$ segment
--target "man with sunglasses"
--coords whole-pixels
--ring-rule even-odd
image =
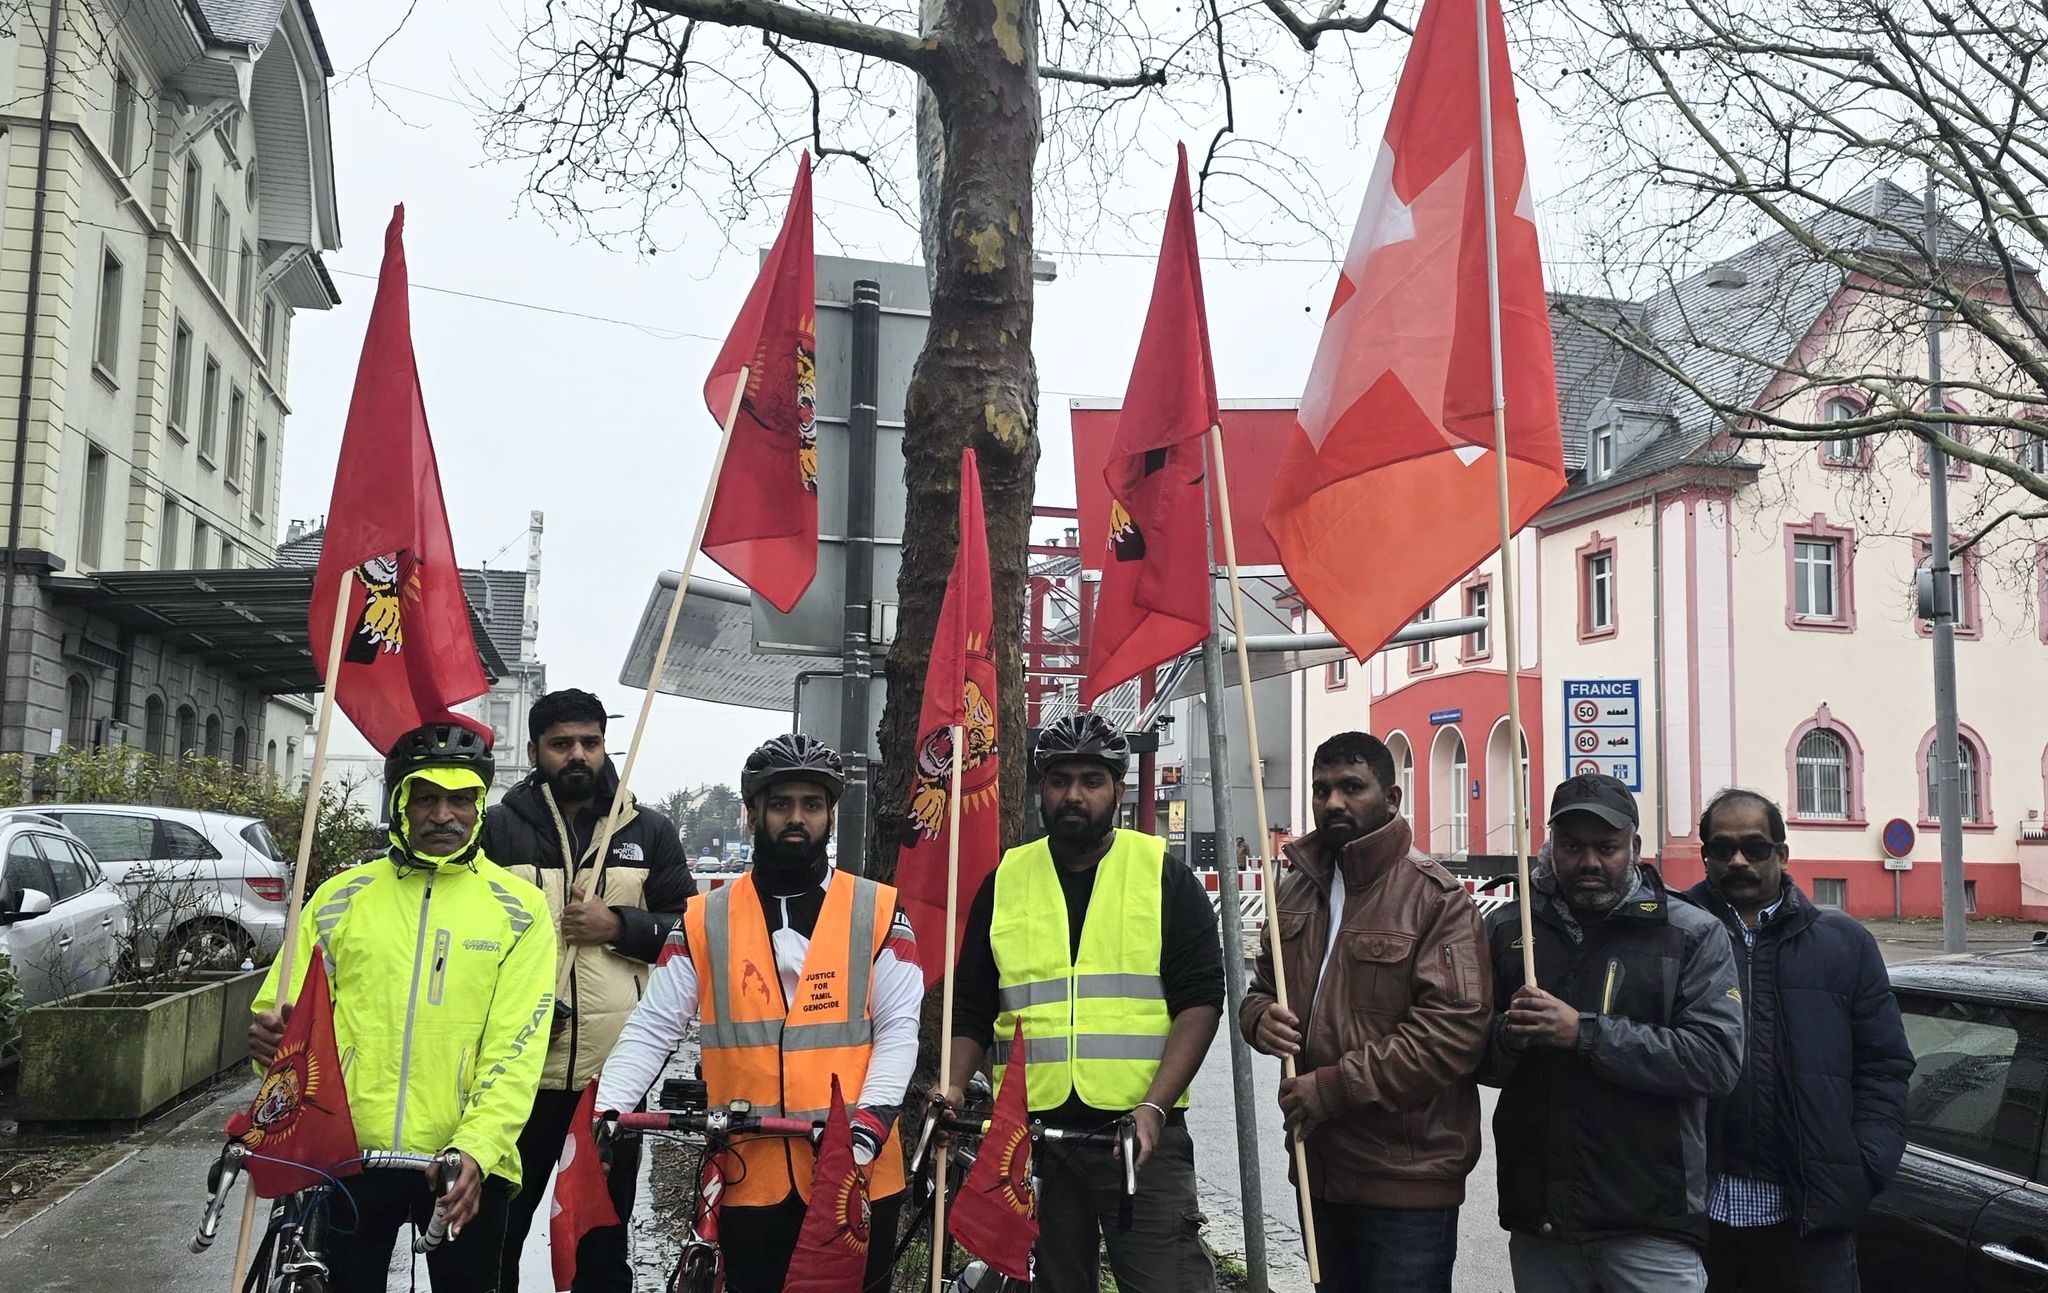
[[[1907,1082],[1914,1064],[1879,949],[1865,927],[1842,912],[1816,908],[1787,873],[1786,827],[1779,805],[1751,791],[1730,788],[1712,799],[1698,823],[1707,879],[1686,894],[1725,924],[1740,968],[1748,1046],[1737,1089],[1709,1105],[1710,1229],[1706,1258],[1710,1293],[1854,1293],[1859,1289],[1854,1232],[1870,1202],[1902,1159]]]
[[[1589,772],[1560,783],[1550,802],[1549,837],[1532,879],[1533,928],[1525,931],[1517,905],[1502,908],[1488,919],[1488,947],[1498,1007],[1479,1080],[1502,1088],[1494,1119],[1501,1223],[1507,1230],[1515,1287],[1523,1293],[1700,1293],[1706,1281],[1701,1252],[1707,1237],[1706,1105],[1735,1086],[1743,1059],[1742,1010],[1730,942],[1709,914],[1667,891],[1656,869],[1641,862],[1637,802],[1621,781]],[[1523,948],[1534,939],[1536,984],[1524,980]]]

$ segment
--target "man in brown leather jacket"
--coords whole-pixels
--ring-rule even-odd
[[[1298,1075],[1280,1084],[1279,1100],[1290,1134],[1305,1137],[1322,1271],[1318,1293],[1400,1290],[1404,1293],[1449,1293],[1456,1250],[1457,1214],[1480,1149],[1479,1101],[1473,1075],[1485,1051],[1492,999],[1482,919],[1459,881],[1414,847],[1388,748],[1368,733],[1334,735],[1317,749],[1311,773],[1316,832],[1285,846],[1291,864],[1274,897],[1292,1011],[1274,1000],[1271,943],[1262,941],[1253,985],[1243,1004],[1239,1024],[1251,1045],[1268,1054],[1295,1057]]]

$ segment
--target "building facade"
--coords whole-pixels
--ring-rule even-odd
[[[54,50],[44,46],[41,23],[21,23],[0,37],[0,119],[8,165],[0,176],[0,269],[16,287],[0,303],[0,385],[25,411],[26,437],[0,460],[0,497],[21,496],[7,516],[5,691],[0,697],[0,751],[42,752],[64,745],[129,744],[168,754],[196,751],[287,772],[303,729],[302,707],[269,702],[284,680],[225,637],[151,632],[150,598],[197,592],[190,577],[133,582],[135,572],[242,572],[271,566],[288,414],[287,383],[294,318],[330,308],[339,300],[319,255],[340,245],[325,84],[333,72],[307,0],[252,5],[224,0],[64,0]]]
[[[1705,379],[1729,398],[1812,424],[1862,415],[1871,397],[1857,390],[1792,388],[1788,369],[1924,372],[1925,332],[1910,307],[1790,256],[1783,237],[1759,244],[1645,302],[1567,300],[1554,316],[1569,488],[1517,541],[1523,708],[1536,819],[1550,785],[1580,768],[1619,773],[1640,789],[1644,847],[1679,885],[1701,878],[1697,814],[1719,788],[1741,785],[1767,794],[1787,810],[1792,873],[1815,900],[1862,916],[1940,914],[1939,840],[1929,762],[1934,726],[1931,645],[1913,593],[1928,548],[1927,466],[1918,438],[1906,433],[1792,444],[1737,439],[1691,394],[1620,354],[1584,321],[1605,314],[1649,327],[1680,313],[1730,362]],[[2048,529],[2018,519],[1955,562],[1961,794],[1966,881],[1974,913],[2048,918],[2048,611]],[[1296,711],[1307,745],[1342,727],[1368,727],[1392,746],[1417,837],[1433,852],[1480,868],[1511,866],[1511,778],[1496,562],[1447,589],[1430,615],[1488,614],[1489,632],[1331,666],[1300,680]],[[1999,361],[1975,334],[1950,326],[1943,337],[1952,405],[1973,412],[1971,387]],[[2012,500],[2013,486],[1979,466],[1950,465],[1952,516],[1987,519]],[[2039,469],[2048,445],[2017,429],[2007,451]],[[1917,211],[1918,199],[1883,184],[1857,198]]]

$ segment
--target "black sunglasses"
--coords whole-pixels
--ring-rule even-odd
[[[1752,864],[1761,864],[1773,856],[1779,847],[1777,843],[1761,836],[1746,836],[1738,840],[1723,836],[1716,836],[1704,842],[1702,852],[1706,860],[1718,863],[1730,862],[1739,849],[1745,859]]]

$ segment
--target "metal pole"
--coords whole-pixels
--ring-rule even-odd
[[[872,662],[871,626],[873,598],[874,530],[880,311],[880,284],[873,280],[858,280],[853,288],[845,539],[846,556],[840,748],[848,780],[839,802],[839,865],[853,875],[864,874],[869,818],[869,763],[867,753],[873,738],[870,701]]]
[[[1216,860],[1219,878],[1220,920],[1225,963],[1227,1008],[1223,1026],[1228,1038],[1238,1130],[1238,1161],[1248,1284],[1253,1293],[1267,1293],[1268,1278],[1258,1140],[1252,1052],[1238,1024],[1247,985],[1242,931],[1238,865],[1229,789],[1229,766],[1220,613],[1211,583],[1211,630],[1202,648],[1205,695],[1204,713],[1210,757]],[[1209,571],[1215,569],[1215,542],[1210,487],[1204,483],[1205,523],[1209,533]],[[1268,919],[1273,895],[1267,893]]]
[[[1936,729],[1937,793],[1942,881],[1943,947],[1949,954],[1967,950],[1967,922],[1960,793],[1953,584],[1951,578],[1951,538],[1947,491],[1947,454],[1931,440],[1926,442],[1930,487],[1931,529],[1929,566],[1933,579],[1932,631]],[[1934,175],[1929,168],[1924,199],[1924,240],[1930,283],[1927,331],[1930,405],[1942,408],[1941,310],[1932,290],[1938,264],[1938,219]]]
[[[1141,834],[1157,834],[1156,801],[1158,790],[1157,755],[1156,746],[1139,754],[1137,800],[1135,807],[1136,828]],[[1138,713],[1142,715],[1149,706],[1153,696],[1155,669],[1148,668],[1140,677]]]

